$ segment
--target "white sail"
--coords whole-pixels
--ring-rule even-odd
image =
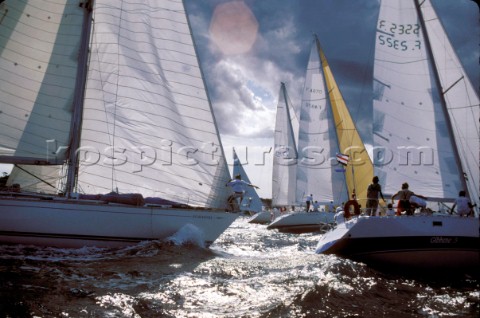
[[[285,84],[282,82],[279,94],[279,98],[277,106],[274,140],[274,152],[272,178],[272,206],[281,206],[296,205],[296,200],[295,196],[296,192],[296,180],[297,150],[295,137],[292,125],[292,118],[291,114],[292,106],[287,94]]]
[[[375,172],[380,178],[385,196],[396,193],[404,182],[408,182],[411,190],[432,200],[445,201],[454,199],[460,190],[464,190],[463,171],[475,188],[468,187],[473,202],[478,196],[478,165],[479,137],[478,130],[479,110],[478,99],[459,63],[429,0],[382,0],[377,28],[374,73],[374,150]],[[333,254],[362,262],[380,269],[409,268],[418,273],[454,273],[470,274],[478,272],[479,262],[479,250],[478,211],[475,217],[461,217],[440,212],[426,215],[422,212],[414,216],[360,217],[347,220],[322,236],[317,246],[316,253]]]
[[[198,206],[223,207],[228,196],[224,184],[230,177],[197,58],[188,22],[182,1],[138,1],[134,3],[114,0],[96,0],[95,4],[90,63],[85,101],[81,145],[81,165],[78,180],[79,191],[90,193],[103,193],[111,191],[141,193],[145,196],[154,196]]]
[[[39,166],[27,165],[15,165],[13,168],[8,178],[7,186],[19,185],[23,192],[24,191],[29,192],[51,194],[57,194],[63,192],[63,185],[61,180],[64,180],[64,174],[61,166],[53,165],[54,166],[46,165]]]
[[[450,117],[453,133],[455,137],[455,143],[457,147],[462,166],[462,171],[466,177],[467,190],[471,198],[475,200],[479,198],[480,179],[479,161],[479,135],[480,101],[476,90],[471,83],[457,56],[433,7],[430,0],[427,0],[421,3],[421,8],[429,38],[436,69],[439,77],[442,91]]]
[[[203,243],[209,246],[238,216],[224,211],[228,190],[224,185],[230,176],[195,50],[189,23],[182,1],[136,1],[90,0],[80,1],[52,0],[19,1],[0,1],[0,162],[16,164],[8,184],[19,182],[21,187],[11,187],[0,193],[0,243],[6,243],[74,247],[90,246],[117,247],[132,245],[141,241],[165,239],[188,227],[200,233]],[[67,175],[65,186],[56,180]],[[192,208],[184,204],[207,208]],[[67,173],[59,173],[64,166]]]
[[[432,200],[447,200],[455,198],[463,187],[461,178],[462,174],[457,164],[453,138],[447,122],[448,115],[442,102],[441,90],[435,78],[434,67],[414,1],[395,0],[381,2],[377,28],[374,68],[374,139],[375,151],[374,155],[375,173],[384,183],[384,194],[389,195],[398,192],[403,182],[408,182],[411,190],[428,197]]]
[[[321,204],[327,204],[331,201],[340,203],[348,199],[345,183],[344,173],[336,171],[333,165],[337,161],[331,162],[331,158],[335,158],[336,154],[340,152],[335,127],[331,105],[320,59],[319,45],[316,36],[312,44],[306,72],[300,112],[300,119],[298,145],[299,160],[296,173],[297,181],[297,188],[296,197],[298,202],[303,202],[307,194],[313,194],[313,199]]]
[[[259,212],[262,211],[262,204],[261,200],[256,191],[254,187],[247,187],[244,194],[244,197],[241,203],[240,209],[243,211]],[[245,182],[251,183],[251,182],[240,161],[234,149],[233,154],[234,160],[233,173],[233,177],[240,175],[242,180],[247,181]]]
[[[17,163],[26,163],[61,164],[66,156],[65,148],[69,143],[73,100],[78,62],[78,51],[80,43],[83,20],[83,10],[76,1],[39,2],[35,0],[3,1],[0,5],[0,68],[2,76],[0,78],[0,162]]]

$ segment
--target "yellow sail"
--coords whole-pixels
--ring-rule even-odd
[[[366,206],[367,188],[372,181],[373,175],[373,165],[368,153],[360,136],[351,117],[348,109],[334,78],[325,56],[317,38],[317,44],[320,55],[322,65],[333,113],[340,151],[344,154],[349,155],[350,159],[346,169],[346,181],[350,197],[354,192],[363,209]]]

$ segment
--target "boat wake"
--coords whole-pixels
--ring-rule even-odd
[[[203,232],[197,227],[191,224],[187,224],[178,231],[173,235],[167,238],[166,241],[173,243],[175,245],[189,245],[191,244],[203,248],[205,247],[205,241]]]

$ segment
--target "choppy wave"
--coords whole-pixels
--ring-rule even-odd
[[[245,218],[239,218],[208,250],[200,245],[201,238],[194,228],[186,228],[165,241],[146,242],[124,249],[99,249],[95,248],[71,249],[40,248],[31,246],[0,246],[0,316],[19,317],[277,317],[345,317],[349,316],[368,317],[478,317],[480,312],[480,288],[477,280],[441,280],[437,281],[407,278],[401,274],[381,273],[362,264],[332,256],[314,254],[314,250],[319,234],[293,235],[266,230],[266,226],[247,223]]]

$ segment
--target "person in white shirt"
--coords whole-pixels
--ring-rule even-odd
[[[228,201],[231,207],[233,202],[232,201],[239,198],[240,200],[238,204],[239,207],[241,203],[242,202],[244,193],[245,193],[247,185],[248,186],[253,187],[257,189],[259,189],[259,187],[251,184],[241,179],[241,175],[239,174],[235,176],[235,179],[232,179],[227,182],[226,185],[231,187],[233,191],[233,196],[229,197]]]
[[[449,213],[453,213],[453,212],[456,206],[457,209],[457,214],[460,216],[468,216],[472,211],[473,206],[468,198],[466,198],[466,192],[463,190],[459,192],[459,196],[455,201]]]
[[[306,199],[306,212],[309,212],[310,210],[311,203],[313,203],[313,195],[311,194],[307,196]]]
[[[313,206],[313,212],[319,212],[319,211],[320,203],[319,205],[318,201],[314,201]]]

